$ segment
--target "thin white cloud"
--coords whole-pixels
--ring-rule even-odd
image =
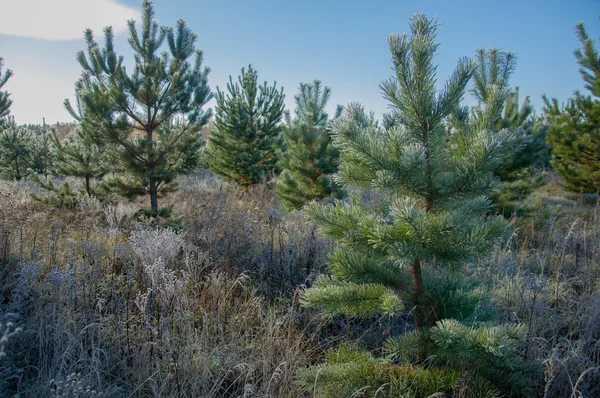
[[[113,0],[18,0],[10,1],[10,5],[5,5],[4,10],[0,14],[0,34],[49,40],[69,40],[82,39],[84,29],[90,28],[98,34],[107,26],[112,26],[116,34],[125,29],[127,20],[137,17],[140,13],[132,8],[119,4]]]

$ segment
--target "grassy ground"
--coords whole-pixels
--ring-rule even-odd
[[[331,245],[302,214],[281,212],[275,195],[263,185],[246,191],[234,191],[208,172],[180,180],[180,190],[162,201],[182,217],[179,230],[160,228],[135,216],[137,210],[146,203],[119,201],[106,206],[93,199],[84,200],[73,209],[55,209],[32,200],[30,194],[37,191],[33,184],[0,182],[0,337],[0,395],[27,397],[303,397],[295,380],[296,369],[319,362],[324,349],[341,340],[352,340],[358,335],[368,343],[383,338],[381,325],[345,320],[325,321],[298,305],[298,292],[324,269]],[[530,333],[522,354],[543,364],[545,372],[537,387],[538,397],[600,397],[600,215],[597,205],[566,199],[556,176],[532,195],[528,217],[513,220],[514,236],[491,257],[471,265],[470,270],[493,295],[503,321],[524,323]]]

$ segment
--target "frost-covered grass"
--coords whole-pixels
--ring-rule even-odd
[[[121,201],[106,205],[92,198],[80,201],[75,209],[53,209],[30,199],[30,193],[37,193],[35,184],[0,182],[0,396],[50,397],[303,397],[295,377],[298,369],[321,362],[324,349],[341,340],[377,345],[390,326],[388,320],[363,321],[343,319],[323,320],[298,305],[298,292],[324,269],[331,245],[300,212],[282,213],[272,192],[265,185],[237,192],[209,173],[180,179],[180,190],[162,200],[181,217],[180,228],[164,228],[136,218],[136,210],[146,203]],[[513,237],[491,257],[470,267],[486,290],[492,292],[501,320],[525,324],[529,341],[521,355],[540,361],[546,371],[537,388],[538,396],[553,397],[600,396],[600,243],[600,207],[567,200],[557,202],[554,187],[545,187],[534,201],[530,218],[515,220]]]

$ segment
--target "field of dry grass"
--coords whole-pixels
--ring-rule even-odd
[[[332,245],[301,212],[281,212],[276,196],[264,185],[244,191],[233,190],[209,173],[181,178],[179,191],[162,200],[183,218],[171,227],[160,227],[134,216],[143,203],[120,201],[106,206],[92,198],[81,201],[75,209],[55,209],[32,200],[30,194],[38,191],[34,184],[0,181],[0,396],[30,397],[303,397],[295,378],[297,369],[319,362],[324,349],[341,340],[382,338],[384,325],[345,319],[325,320],[298,305],[298,293],[324,269]],[[594,205],[566,199],[553,178],[531,200],[531,216],[513,221],[514,235],[490,257],[470,266],[470,270],[493,296],[501,321],[524,323],[530,335],[522,355],[541,362],[545,372],[537,387],[538,397],[600,397],[600,209]]]

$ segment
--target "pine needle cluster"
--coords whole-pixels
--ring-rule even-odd
[[[64,140],[60,140],[56,133],[52,134],[51,141],[55,157],[55,168],[58,173],[67,176],[72,176],[84,179],[85,192],[88,196],[93,194],[92,179],[101,180],[110,171],[110,159],[106,152],[95,143],[92,137],[94,134],[86,130],[84,126],[80,124],[74,134],[69,134]],[[73,108],[69,101],[65,101],[65,106],[67,110],[74,119],[80,123],[84,118],[85,112],[85,108],[81,100],[83,93],[79,90],[76,94],[76,108]],[[84,81],[79,84],[80,90],[84,89]]]
[[[32,162],[31,149],[33,138],[31,131],[23,127],[16,124],[13,117],[9,116],[5,122],[3,119],[4,128],[0,135],[0,167],[4,176],[9,179],[14,180],[20,180],[29,173]]]

